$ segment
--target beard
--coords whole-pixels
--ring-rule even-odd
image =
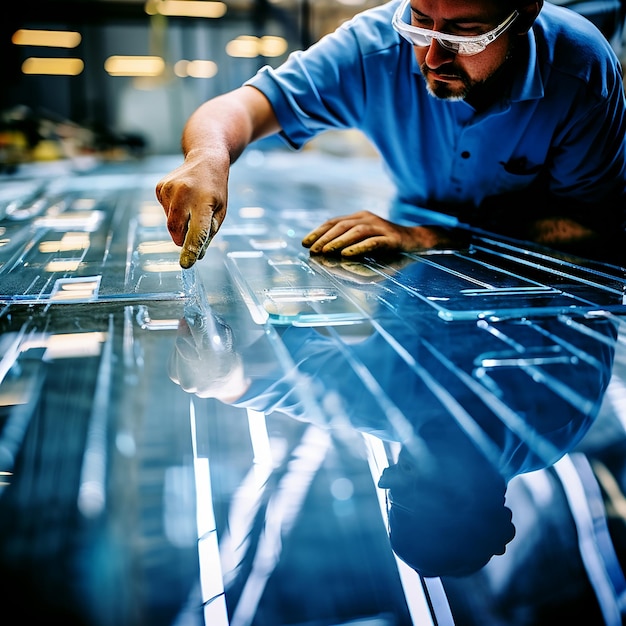
[[[440,81],[432,76],[432,71],[424,62],[420,66],[420,70],[425,80],[428,93],[432,96],[441,99],[452,101],[457,101],[464,100],[478,83],[472,80],[462,69],[451,66],[438,69],[436,73],[455,79],[454,82]]]
[[[459,101],[464,100],[476,108],[486,108],[496,99],[503,96],[509,92],[516,72],[516,64],[525,62],[526,55],[519,53],[520,48],[516,45],[509,48],[501,65],[486,76],[479,79],[472,79],[464,69],[452,63],[441,66],[435,70],[431,69],[425,62],[420,64],[420,71],[425,81],[428,93],[435,98],[451,101]],[[448,80],[438,80],[437,75]]]

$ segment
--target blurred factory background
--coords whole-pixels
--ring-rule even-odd
[[[372,0],[229,0],[222,2],[207,0],[25,0],[11,3],[0,28],[2,139],[2,161],[6,165],[25,159],[45,160],[95,150],[113,158],[125,155],[178,153],[181,130],[188,115],[204,100],[238,86],[265,64],[279,65],[292,50],[306,47],[360,10],[382,3]]]
[[[157,179],[180,161],[180,134],[190,113],[207,99],[237,87],[264,65],[280,65],[292,51],[307,47],[350,17],[382,0],[4,0],[0,30],[0,597],[2,625],[56,622],[69,626],[340,626],[499,626],[622,625],[626,610],[626,335],[623,269],[584,263],[477,234],[467,251],[345,264],[302,252],[301,236],[340,211],[383,210],[393,193],[378,160],[359,133],[325,133],[297,157],[272,138],[239,160],[230,177],[229,220],[194,271],[183,275],[154,190]],[[399,430],[418,424],[424,415],[466,426],[492,455],[491,433],[520,454],[550,451],[547,468],[513,478],[505,496],[516,526],[515,541],[473,577],[421,578],[389,550],[391,500],[378,485],[382,473],[399,459]],[[625,0],[550,0],[568,5],[596,22],[624,61]],[[439,538],[457,537],[449,521],[476,517],[450,504],[457,482],[446,470],[418,504],[435,516]],[[240,405],[185,392],[182,381],[216,388],[245,365],[256,386]],[[573,455],[551,466],[560,450],[543,431],[562,433],[567,448],[596,411],[598,418]],[[465,471],[458,479],[465,501],[480,473]],[[445,434],[434,441],[451,459],[458,452]],[[462,445],[471,467],[477,451]],[[480,527],[489,528],[489,514],[480,514]]]
[[[384,2],[371,0],[13,0],[7,3],[0,28],[0,115],[0,164],[9,169],[24,161],[42,161],[96,153],[109,158],[124,158],[147,154],[178,154],[181,129],[189,114],[204,100],[238,86],[265,64],[277,66],[291,51],[307,47],[359,11]],[[624,2],[620,0],[558,0],[585,14],[601,27],[621,55],[623,47]]]

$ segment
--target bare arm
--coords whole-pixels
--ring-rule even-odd
[[[252,141],[279,131],[280,127],[269,102],[261,92],[250,86],[245,86],[207,101],[191,115],[184,128],[182,140],[182,149],[185,158],[183,164],[161,179],[156,188],[156,195],[166,214],[168,230],[174,242],[182,248],[179,262],[186,269],[203,257],[207,247],[225,218],[228,198],[228,183],[230,167]]]

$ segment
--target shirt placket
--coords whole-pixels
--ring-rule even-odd
[[[476,130],[470,127],[463,130],[456,145],[452,161],[449,193],[453,199],[462,202],[468,199],[477,182],[476,178],[476,174],[480,167],[478,162],[480,137]]]

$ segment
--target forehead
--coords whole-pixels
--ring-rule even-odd
[[[411,0],[410,3],[412,10],[430,17],[450,20],[463,18],[464,19],[482,19],[489,21],[492,17],[501,15],[507,9],[507,4],[501,0]]]

